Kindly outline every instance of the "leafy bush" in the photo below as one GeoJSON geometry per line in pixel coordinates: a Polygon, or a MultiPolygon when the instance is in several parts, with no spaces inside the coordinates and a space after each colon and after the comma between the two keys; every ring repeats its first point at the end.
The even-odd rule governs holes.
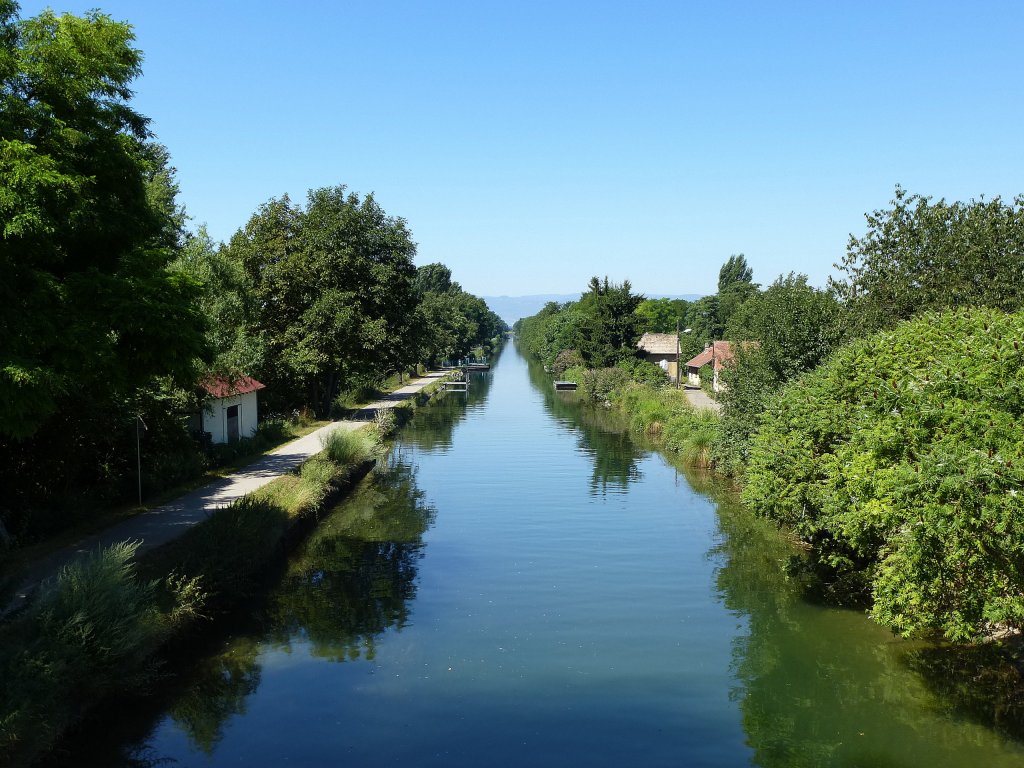
{"type": "Polygon", "coordinates": [[[550,367],[552,373],[556,376],[562,376],[567,369],[578,367],[584,367],[584,362],[582,357],[577,350],[562,350],[556,356],[550,367]]]}
{"type": "Polygon", "coordinates": [[[625,386],[629,381],[629,374],[620,367],[611,367],[593,370],[586,370],[583,374],[579,387],[582,397],[595,402],[604,402],[609,400],[614,392],[625,386]]]}
{"type": "Polygon", "coordinates": [[[667,373],[659,366],[647,360],[636,358],[629,358],[619,362],[616,366],[625,370],[633,381],[655,388],[664,386],[669,383],[667,373]]]}
{"type": "Polygon", "coordinates": [[[758,512],[790,526],[812,549],[810,563],[837,590],[871,595],[874,618],[902,634],[936,631],[953,640],[977,639],[995,625],[1019,628],[1024,625],[1024,434],[1019,427],[1024,408],[1024,315],[977,309],[923,315],[841,349],[828,363],[790,384],[769,409],[752,443],[744,499],[758,512]]]}

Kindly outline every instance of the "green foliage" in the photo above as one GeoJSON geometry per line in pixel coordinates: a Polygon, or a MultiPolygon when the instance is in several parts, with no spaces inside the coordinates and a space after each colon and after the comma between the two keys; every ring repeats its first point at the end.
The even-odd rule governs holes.
{"type": "Polygon", "coordinates": [[[686,327],[686,323],[690,304],[687,300],[661,298],[663,299],[645,299],[639,303],[635,311],[639,319],[639,330],[643,332],[664,333],[676,333],[678,323],[680,330],[686,327]]]}
{"type": "Polygon", "coordinates": [[[420,357],[432,365],[474,356],[482,356],[482,352],[491,346],[493,338],[503,335],[508,326],[480,298],[467,293],[450,280],[450,272],[441,264],[429,264],[417,270],[417,283],[420,299],[415,311],[414,325],[418,332],[415,342],[418,346],[420,357]]]}
{"type": "Polygon", "coordinates": [[[570,302],[562,306],[552,302],[547,305],[536,315],[518,321],[515,328],[518,337],[527,352],[541,359],[546,365],[551,366],[560,352],[567,350],[576,350],[586,366],[596,368],[608,367],[636,355],[636,344],[640,336],[640,318],[635,311],[644,298],[633,294],[628,280],[620,285],[610,283],[606,277],[603,282],[594,277],[590,282],[588,291],[576,302],[570,302]]]}
{"type": "Polygon", "coordinates": [[[866,214],[867,232],[860,238],[851,236],[843,262],[837,266],[847,277],[835,286],[850,310],[848,320],[857,334],[887,327],[922,310],[937,310],[967,306],[987,306],[1013,312],[1024,305],[1024,196],[1019,196],[1009,205],[999,199],[947,203],[907,192],[897,185],[891,209],[866,214]]]}
{"type": "Polygon", "coordinates": [[[753,270],[748,266],[744,254],[736,254],[730,256],[720,269],[718,284],[718,290],[720,294],[732,287],[743,284],[751,284],[753,280],[753,270]]]}
{"type": "Polygon", "coordinates": [[[713,462],[713,448],[720,439],[720,420],[713,411],[694,409],[687,399],[684,392],[671,387],[661,387],[634,383],[623,387],[614,393],[613,402],[629,415],[631,429],[658,440],[669,450],[679,453],[687,463],[693,466],[710,467],[713,462]]]}
{"type": "Polygon", "coordinates": [[[714,449],[717,468],[730,474],[740,474],[747,459],[750,436],[758,427],[762,413],[783,384],[801,373],[815,368],[838,347],[844,336],[843,309],[833,295],[808,285],[806,275],[791,274],[777,278],[766,290],[752,294],[730,319],[725,335],[733,342],[736,358],[721,374],[726,387],[717,397],[723,406],[721,439],[714,449]]]}
{"type": "Polygon", "coordinates": [[[123,543],[98,552],[64,568],[58,576],[25,612],[0,628],[0,698],[5,704],[0,724],[0,756],[25,760],[51,746],[56,737],[80,717],[83,702],[96,702],[113,693],[144,684],[153,678],[152,655],[185,616],[193,615],[204,596],[195,581],[178,577],[169,578],[163,588],[155,581],[138,580],[132,560],[137,544],[123,543]]]}
{"type": "Polygon", "coordinates": [[[583,371],[578,388],[581,397],[594,402],[605,402],[611,399],[612,393],[624,387],[630,380],[628,372],[618,366],[599,369],[587,369],[583,371]]]}
{"type": "Polygon", "coordinates": [[[550,367],[551,372],[556,376],[562,376],[569,368],[581,368],[585,365],[582,356],[575,350],[561,350],[556,356],[550,367]]]}
{"type": "Polygon", "coordinates": [[[201,319],[192,306],[196,285],[167,271],[169,234],[166,211],[157,208],[147,192],[165,157],[145,144],[147,120],[130,107],[130,83],[140,72],[141,55],[133,46],[131,28],[94,11],[82,18],[45,11],[33,19],[14,21],[15,5],[0,7],[0,61],[0,179],[0,215],[4,221],[0,247],[0,358],[0,435],[22,439],[35,435],[48,421],[73,411],[72,401],[83,398],[86,403],[127,397],[158,375],[169,375],[180,383],[192,380],[194,359],[203,354],[201,319]]]}
{"type": "Polygon", "coordinates": [[[668,384],[669,380],[665,371],[659,366],[647,360],[636,358],[627,358],[620,361],[616,366],[626,371],[632,381],[655,388],[662,387],[668,384]]]}
{"type": "Polygon", "coordinates": [[[416,297],[413,284],[416,273],[412,260],[416,249],[403,219],[387,216],[370,194],[362,198],[340,186],[309,191],[306,207],[294,206],[287,196],[264,204],[227,246],[226,255],[241,266],[245,276],[248,335],[266,345],[262,365],[249,372],[268,385],[266,399],[271,406],[286,409],[307,403],[323,414],[346,383],[360,377],[376,377],[415,361],[415,349],[409,344],[416,297]]]}
{"type": "Polygon", "coordinates": [[[1024,515],[1021,498],[1024,441],[1019,426],[1024,407],[1024,357],[1019,346],[1024,333],[1024,316],[977,309],[922,316],[842,348],[828,363],[790,384],[769,409],[752,443],[744,499],[757,511],[790,527],[812,548],[810,563],[840,593],[870,593],[875,619],[901,633],[937,632],[954,641],[981,637],[993,624],[1019,628],[1024,622],[1024,515]]]}
{"type": "Polygon", "coordinates": [[[352,431],[341,429],[333,429],[322,440],[324,455],[336,464],[344,466],[357,464],[369,458],[372,454],[375,447],[374,440],[363,429],[352,431]]]}

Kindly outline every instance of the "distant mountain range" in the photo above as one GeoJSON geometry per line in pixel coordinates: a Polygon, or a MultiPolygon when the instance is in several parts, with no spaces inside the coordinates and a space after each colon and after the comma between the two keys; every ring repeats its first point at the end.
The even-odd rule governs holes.
{"type": "MultiPolygon", "coordinates": [[[[562,303],[579,300],[581,293],[572,294],[549,294],[518,296],[482,296],[489,308],[510,325],[520,318],[532,316],[542,309],[548,301],[562,303]]],[[[693,301],[702,297],[698,294],[672,295],[649,294],[646,298],[662,298],[681,299],[693,301]]]]}

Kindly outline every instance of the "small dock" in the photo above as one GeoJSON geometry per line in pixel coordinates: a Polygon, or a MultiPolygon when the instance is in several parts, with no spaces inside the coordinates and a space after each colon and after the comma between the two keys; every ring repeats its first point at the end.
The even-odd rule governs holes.
{"type": "Polygon", "coordinates": [[[577,383],[573,381],[559,381],[555,380],[554,383],[554,387],[556,391],[575,391],[577,388],[577,383]]]}
{"type": "Polygon", "coordinates": [[[460,380],[448,380],[443,383],[443,389],[446,391],[450,391],[467,392],[470,384],[469,379],[462,379],[460,380]]]}

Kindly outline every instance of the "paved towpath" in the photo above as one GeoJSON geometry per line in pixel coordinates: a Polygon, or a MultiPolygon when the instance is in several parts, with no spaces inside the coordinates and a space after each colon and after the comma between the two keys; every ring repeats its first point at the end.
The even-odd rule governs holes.
{"type": "Polygon", "coordinates": [[[702,389],[694,387],[686,387],[684,391],[687,399],[694,408],[698,410],[711,410],[716,413],[720,413],[722,408],[720,404],[708,396],[702,389]]]}
{"type": "Polygon", "coordinates": [[[355,419],[333,422],[303,437],[278,447],[250,465],[233,474],[212,482],[173,501],[124,520],[37,560],[26,571],[24,580],[9,605],[0,612],[0,617],[21,606],[43,581],[53,576],[64,566],[84,554],[127,540],[140,542],[137,553],[141,553],[173,540],[210,516],[213,512],[254,491],[296,468],[310,457],[321,451],[325,436],[336,429],[352,431],[365,427],[367,419],[372,419],[378,410],[392,408],[446,375],[442,372],[431,372],[382,398],[357,410],[354,415],[355,419]]]}

